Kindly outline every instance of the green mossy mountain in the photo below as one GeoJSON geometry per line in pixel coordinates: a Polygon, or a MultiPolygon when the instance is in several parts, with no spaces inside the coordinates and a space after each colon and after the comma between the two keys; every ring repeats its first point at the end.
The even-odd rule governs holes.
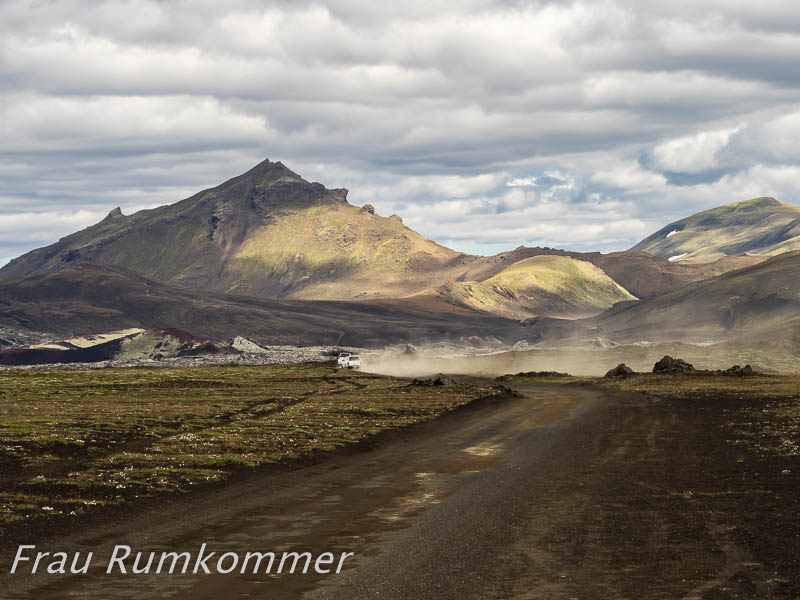
{"type": "Polygon", "coordinates": [[[599,268],[588,262],[564,256],[552,255],[540,255],[515,262],[491,277],[483,281],[452,282],[436,290],[436,294],[449,303],[510,318],[525,319],[534,316],[550,316],[575,319],[595,315],[619,302],[635,300],[634,296],[613,280],[599,268]]]}
{"type": "Polygon", "coordinates": [[[0,276],[20,276],[54,272],[82,263],[113,265],[130,269],[156,280],[191,288],[264,297],[296,297],[322,299],[344,299],[374,297],[400,297],[446,281],[460,262],[460,254],[428,240],[403,225],[399,216],[381,217],[367,207],[361,208],[348,204],[346,189],[327,189],[321,184],[308,182],[281,163],[266,161],[240,176],[174,204],[125,216],[116,208],[102,222],[19,257],[0,270],[0,276]]]}
{"type": "Polygon", "coordinates": [[[677,261],[693,260],[706,262],[728,255],[740,254],[773,255],[800,249],[800,207],[782,203],[773,198],[763,197],[727,205],[701,212],[667,225],[632,248],[677,261]]]}

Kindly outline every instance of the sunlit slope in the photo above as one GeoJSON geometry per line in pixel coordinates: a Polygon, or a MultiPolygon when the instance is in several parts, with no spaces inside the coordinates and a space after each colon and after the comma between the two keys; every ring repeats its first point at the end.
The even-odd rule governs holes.
{"type": "Polygon", "coordinates": [[[253,282],[264,281],[286,282],[287,288],[267,290],[260,294],[316,299],[366,299],[404,296],[457,276],[457,253],[428,240],[404,225],[398,216],[383,217],[345,203],[330,205],[315,205],[285,212],[279,216],[279,223],[254,230],[240,245],[230,259],[222,278],[226,283],[225,290],[240,293],[253,293],[253,282]]]}
{"type": "Polygon", "coordinates": [[[750,253],[764,255],[772,255],[800,249],[800,207],[782,203],[772,198],[758,198],[727,205],[699,213],[667,225],[632,248],[674,260],[691,260],[710,261],[725,255],[750,253]]]}
{"type": "Polygon", "coordinates": [[[441,287],[436,291],[438,295],[450,303],[506,317],[522,319],[534,316],[547,316],[574,319],[598,314],[618,302],[636,299],[631,294],[591,263],[563,256],[541,255],[516,262],[485,281],[452,282],[441,287]]]}

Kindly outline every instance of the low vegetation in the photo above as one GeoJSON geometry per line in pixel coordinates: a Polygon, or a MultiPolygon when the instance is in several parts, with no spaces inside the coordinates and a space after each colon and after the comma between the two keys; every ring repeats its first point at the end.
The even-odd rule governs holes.
{"type": "Polygon", "coordinates": [[[788,457],[800,457],[800,377],[773,376],[737,377],[685,375],[665,375],[645,374],[623,379],[605,379],[598,382],[602,387],[642,393],[656,397],[690,403],[702,410],[709,396],[727,402],[726,436],[730,444],[749,450],[764,458],[773,455],[788,457]]]}
{"type": "Polygon", "coordinates": [[[495,392],[492,388],[452,383],[434,387],[414,386],[403,380],[317,365],[245,367],[229,366],[176,369],[108,369],[93,371],[0,371],[0,527],[5,528],[34,520],[75,517],[103,505],[115,505],[160,494],[190,491],[200,484],[221,481],[233,474],[265,465],[297,461],[314,453],[356,443],[370,435],[434,418],[476,398],[495,392]]]}

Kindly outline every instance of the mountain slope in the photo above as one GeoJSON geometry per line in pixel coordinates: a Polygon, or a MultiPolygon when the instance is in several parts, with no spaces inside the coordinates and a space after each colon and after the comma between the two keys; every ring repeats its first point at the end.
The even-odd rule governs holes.
{"type": "Polygon", "coordinates": [[[800,207],[782,203],[772,198],[758,198],[727,205],[696,214],[668,225],[631,248],[675,260],[685,260],[710,261],[725,255],[748,253],[764,255],[773,255],[788,251],[800,249],[800,207]]]}
{"type": "Polygon", "coordinates": [[[205,338],[220,340],[242,335],[261,344],[381,346],[396,342],[459,341],[473,336],[490,337],[512,344],[525,338],[530,332],[514,321],[485,315],[432,299],[387,300],[364,302],[351,302],[262,299],[194,290],[156,282],[119,267],[90,265],[78,265],[50,274],[0,279],[0,327],[48,332],[60,336],[74,336],[130,328],[154,329],[177,328],[205,338]]]}
{"type": "Polygon", "coordinates": [[[449,303],[512,318],[523,319],[535,316],[552,316],[562,318],[579,318],[596,314],[618,302],[636,299],[600,269],[590,263],[563,256],[541,255],[515,262],[491,277],[483,281],[452,282],[436,290],[437,295],[449,303]]]}
{"type": "Polygon", "coordinates": [[[459,281],[483,281],[495,275],[515,262],[535,256],[564,256],[591,263],[601,269],[611,278],[636,297],[644,298],[660,294],[681,287],[686,284],[708,279],[729,271],[753,265],[763,261],[767,257],[742,255],[726,256],[710,263],[671,262],[664,258],[640,251],[623,251],[604,254],[597,252],[577,252],[538,247],[532,248],[521,246],[514,250],[489,257],[481,257],[476,260],[464,260],[467,270],[460,276],[459,281]]]}
{"type": "Polygon", "coordinates": [[[363,296],[402,296],[446,281],[461,255],[428,240],[404,226],[400,217],[378,217],[369,207],[357,208],[346,201],[347,189],[327,189],[319,183],[309,183],[278,162],[265,161],[243,175],[177,203],[125,216],[117,208],[98,224],[64,238],[50,246],[27,253],[0,269],[0,275],[17,276],[54,272],[82,262],[120,266],[138,271],[147,277],[187,287],[265,297],[348,298],[363,296]]]}
{"type": "Polygon", "coordinates": [[[594,318],[585,320],[581,325],[598,327],[604,335],[616,341],[700,341],[740,336],[763,337],[768,332],[788,328],[782,333],[791,334],[790,330],[800,322],[800,250],[779,255],[755,266],[727,273],[713,279],[692,284],[665,294],[637,302],[620,304],[594,318]]]}

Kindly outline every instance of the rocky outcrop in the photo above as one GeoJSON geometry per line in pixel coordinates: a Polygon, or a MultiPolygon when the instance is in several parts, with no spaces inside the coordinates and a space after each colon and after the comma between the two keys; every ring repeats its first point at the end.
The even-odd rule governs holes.
{"type": "Polygon", "coordinates": [[[426,379],[421,379],[417,378],[413,380],[412,385],[415,386],[438,386],[449,385],[455,382],[442,374],[435,376],[437,377],[426,379]]]}
{"type": "Polygon", "coordinates": [[[212,229],[211,236],[211,240],[218,241],[220,238],[220,227],[223,226],[234,219],[235,215],[235,210],[230,202],[224,202],[216,207],[209,220],[212,229]]]}
{"type": "Polygon", "coordinates": [[[745,365],[743,368],[739,365],[735,365],[725,370],[722,374],[730,376],[746,377],[760,375],[755,371],[754,371],[750,365],[745,365]]]}
{"type": "Polygon", "coordinates": [[[237,336],[230,342],[230,346],[233,350],[249,354],[264,354],[268,352],[265,348],[248,339],[241,336],[237,336]]]}
{"type": "Polygon", "coordinates": [[[682,373],[695,371],[693,365],[681,359],[668,356],[665,356],[657,362],[655,364],[652,373],[682,373]]]}
{"type": "Polygon", "coordinates": [[[606,378],[627,378],[635,374],[635,371],[623,363],[621,363],[614,368],[608,371],[604,376],[606,378]]]}

